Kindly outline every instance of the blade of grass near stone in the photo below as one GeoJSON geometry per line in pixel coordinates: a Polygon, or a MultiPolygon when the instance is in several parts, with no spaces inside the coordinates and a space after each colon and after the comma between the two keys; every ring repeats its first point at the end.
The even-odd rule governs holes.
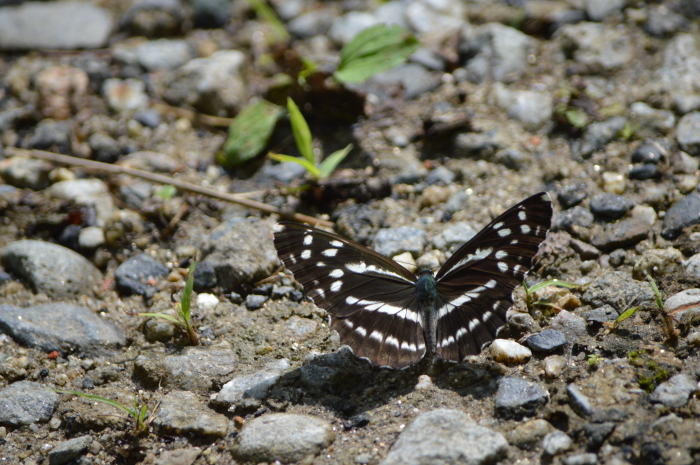
{"type": "Polygon", "coordinates": [[[308,124],[292,99],[288,98],[287,100],[288,108],[292,130],[297,147],[303,158],[313,165],[315,166],[315,159],[313,153],[312,142],[312,138],[308,124]]]}

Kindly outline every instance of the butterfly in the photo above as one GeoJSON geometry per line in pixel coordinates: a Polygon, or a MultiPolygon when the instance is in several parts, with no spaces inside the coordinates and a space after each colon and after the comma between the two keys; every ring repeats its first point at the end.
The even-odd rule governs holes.
{"type": "Polygon", "coordinates": [[[363,246],[334,234],[297,223],[281,222],[274,227],[274,242],[279,258],[317,306],[326,310],[330,316],[331,328],[338,332],[341,342],[351,348],[355,354],[377,365],[402,368],[418,362],[427,354],[435,354],[443,359],[460,362],[467,356],[480,353],[483,345],[495,339],[497,330],[506,323],[506,312],[512,304],[512,291],[524,278],[551,225],[552,209],[549,193],[542,192],[525,199],[496,218],[455,252],[434,275],[430,269],[421,269],[415,274],[393,260],[363,246]]]}

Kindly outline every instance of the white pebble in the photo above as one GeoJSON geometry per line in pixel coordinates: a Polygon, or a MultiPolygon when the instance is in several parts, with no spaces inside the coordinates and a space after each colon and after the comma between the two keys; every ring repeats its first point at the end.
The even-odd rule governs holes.
{"type": "Polygon", "coordinates": [[[494,361],[509,364],[519,364],[527,362],[532,355],[531,350],[524,346],[514,341],[503,339],[496,339],[491,343],[490,350],[494,361]]]}

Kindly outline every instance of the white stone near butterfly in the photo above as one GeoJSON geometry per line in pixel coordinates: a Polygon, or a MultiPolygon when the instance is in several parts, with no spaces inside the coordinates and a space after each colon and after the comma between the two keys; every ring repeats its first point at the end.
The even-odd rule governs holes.
{"type": "Polygon", "coordinates": [[[530,349],[512,340],[500,339],[495,339],[490,346],[490,351],[494,361],[507,364],[519,364],[526,363],[531,358],[532,354],[530,349]]]}

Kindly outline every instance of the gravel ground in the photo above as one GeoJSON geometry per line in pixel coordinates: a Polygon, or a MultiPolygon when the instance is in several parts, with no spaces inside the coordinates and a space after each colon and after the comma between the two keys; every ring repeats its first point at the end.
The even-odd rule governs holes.
{"type": "MultiPolygon", "coordinates": [[[[0,346],[0,457],[5,464],[194,464],[255,463],[357,464],[700,464],[700,196],[700,2],[695,0],[441,1],[414,0],[323,2],[275,0],[270,3],[291,37],[282,41],[271,23],[259,21],[248,3],[221,0],[65,1],[0,3],[0,346]],[[435,267],[507,207],[537,192],[549,191],[554,203],[553,225],[528,276],[528,284],[554,279],[576,284],[577,288],[545,287],[530,300],[517,288],[508,321],[493,344],[459,364],[427,358],[404,370],[381,369],[355,357],[329,328],[326,313],[305,299],[299,285],[281,269],[272,241],[272,228],[280,216],[180,189],[170,196],[151,180],[32,157],[31,148],[146,171],[227,193],[241,193],[286,215],[295,212],[334,222],[336,232],[388,255],[435,267]],[[259,157],[236,168],[222,168],[218,162],[230,118],[261,97],[281,105],[291,95],[307,117],[319,156],[353,143],[355,148],[330,178],[315,183],[296,165],[259,157]],[[359,84],[343,85],[331,81],[343,45],[365,27],[388,22],[404,26],[422,43],[408,62],[359,84]],[[201,344],[195,347],[167,320],[135,315],[144,312],[174,313],[191,261],[197,259],[193,320],[201,344]],[[131,405],[148,406],[145,432],[114,406],[55,390],[78,391],[131,405]],[[296,79],[306,59],[317,64],[315,78],[296,79]]],[[[288,120],[281,120],[267,149],[296,155],[288,120]]]]}

